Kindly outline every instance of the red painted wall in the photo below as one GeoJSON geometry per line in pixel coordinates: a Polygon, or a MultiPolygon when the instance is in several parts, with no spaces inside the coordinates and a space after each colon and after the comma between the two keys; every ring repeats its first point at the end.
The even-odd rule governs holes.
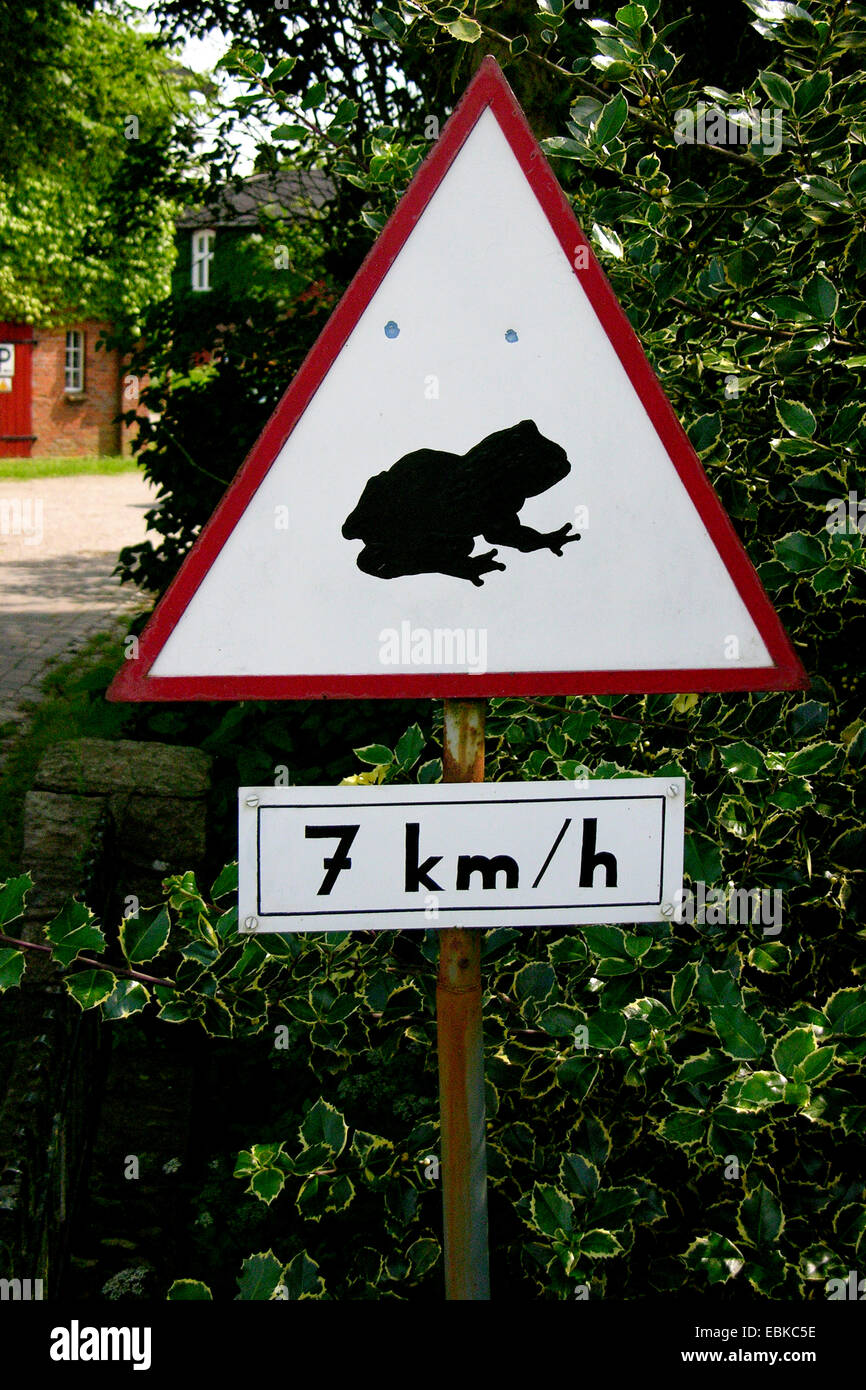
{"type": "Polygon", "coordinates": [[[4,381],[5,386],[11,379],[11,391],[0,390],[0,457],[29,457],[31,453],[33,432],[31,414],[31,363],[33,328],[27,324],[3,322],[0,326],[0,342],[10,342],[15,344],[15,368],[13,377],[4,381]]]}

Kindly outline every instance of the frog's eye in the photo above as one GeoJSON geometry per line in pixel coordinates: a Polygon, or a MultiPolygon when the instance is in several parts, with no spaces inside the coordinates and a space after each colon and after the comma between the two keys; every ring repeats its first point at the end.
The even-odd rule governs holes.
{"type": "Polygon", "coordinates": [[[509,343],[514,343],[519,341],[517,331],[510,327],[505,333],[505,340],[509,343]]]}
{"type": "Polygon", "coordinates": [[[384,327],[384,332],[387,338],[392,339],[396,338],[400,332],[399,324],[392,320],[386,323],[384,327]]]}

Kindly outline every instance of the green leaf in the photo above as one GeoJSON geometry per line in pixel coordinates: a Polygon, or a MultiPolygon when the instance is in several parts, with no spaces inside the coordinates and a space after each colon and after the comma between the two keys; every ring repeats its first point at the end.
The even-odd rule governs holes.
{"type": "Polygon", "coordinates": [[[297,58],[293,56],[283,58],[276,63],[269,73],[269,81],[274,83],[289,75],[292,71],[296,64],[297,58]]]}
{"type": "Polygon", "coordinates": [[[579,1253],[590,1258],[607,1258],[612,1257],[621,1252],[623,1248],[618,1240],[609,1230],[595,1229],[584,1233],[579,1237],[578,1248],[579,1253]]]}
{"type": "Polygon", "coordinates": [[[835,1047],[822,1047],[805,1058],[798,1068],[802,1074],[805,1081],[811,1083],[817,1080],[827,1072],[834,1065],[835,1047]]]}
{"type": "Polygon", "coordinates": [[[736,982],[728,970],[713,970],[702,960],[699,967],[699,978],[697,988],[697,995],[699,999],[712,1005],[720,1005],[739,1002],[740,997],[736,982]]]}
{"type": "Polygon", "coordinates": [[[110,1020],[121,1020],[143,1010],[149,1000],[148,990],[140,983],[130,979],[119,979],[109,997],[101,1005],[103,1017],[110,1020]]]}
{"type": "Polygon", "coordinates": [[[415,1280],[421,1279],[435,1267],[440,1257],[440,1245],[436,1239],[429,1237],[422,1237],[413,1242],[409,1247],[406,1253],[412,1275],[415,1280]]]}
{"type": "Polygon", "coordinates": [[[65,982],[67,990],[83,1010],[96,1007],[104,1002],[112,992],[117,982],[115,975],[109,970],[88,970],[66,977],[65,982]]]}
{"type": "Polygon", "coordinates": [[[790,728],[793,737],[798,738],[808,737],[826,728],[829,714],[829,706],[814,700],[808,700],[793,710],[790,719],[790,728]]]}
{"type": "Polygon", "coordinates": [[[598,710],[588,709],[569,714],[562,722],[563,731],[574,743],[579,743],[585,740],[601,719],[601,715],[598,710]]]}
{"type": "Polygon", "coordinates": [[[310,87],[302,99],[300,105],[302,110],[311,110],[322,106],[327,96],[327,83],[323,82],[317,82],[310,87]]]}
{"type": "Polygon", "coordinates": [[[281,1283],[283,1268],[271,1250],[244,1258],[241,1273],[237,1279],[239,1292],[238,1299],[244,1301],[270,1301],[277,1286],[281,1283]]]}
{"type": "Polygon", "coordinates": [[[358,102],[348,98],[345,98],[340,101],[333,118],[333,124],[340,127],[348,125],[355,121],[360,109],[358,102]]]}
{"type": "Polygon", "coordinates": [[[589,1113],[585,1113],[579,1127],[574,1147],[600,1169],[605,1165],[611,1153],[612,1143],[609,1133],[602,1122],[589,1113]]]}
{"type": "Polygon", "coordinates": [[[609,1050],[620,1045],[625,1037],[626,1025],[626,1020],[620,1012],[601,1009],[590,1018],[588,1024],[588,1047],[603,1050],[609,1050]]]}
{"type": "Polygon", "coordinates": [[[718,1036],[723,1048],[730,1056],[741,1059],[755,1059],[763,1054],[766,1043],[765,1035],[759,1023],[748,1015],[742,1007],[734,1005],[713,1006],[709,1009],[712,1025],[718,1036]]]}
{"type": "Polygon", "coordinates": [[[295,1301],[306,1298],[315,1299],[321,1298],[325,1291],[324,1281],[319,1274],[319,1265],[303,1251],[293,1258],[286,1268],[283,1281],[286,1287],[289,1299],[295,1301]]]}
{"type": "Polygon", "coordinates": [[[231,893],[236,893],[238,885],[238,864],[236,860],[224,866],[211,888],[211,897],[216,900],[231,893]]]}
{"type": "Polygon", "coordinates": [[[820,204],[825,204],[836,209],[848,208],[848,204],[844,193],[839,184],[821,175],[813,175],[796,180],[807,197],[820,204]]]}
{"type": "Polygon", "coordinates": [[[785,110],[790,109],[794,103],[794,90],[790,83],[780,74],[768,70],[759,72],[758,77],[759,82],[775,105],[785,110]]]}
{"type": "Polygon", "coordinates": [[[594,146],[605,146],[619,133],[628,118],[628,104],[625,98],[621,93],[617,93],[602,109],[597,120],[591,128],[592,142],[594,146]]]}
{"type": "Polygon", "coordinates": [[[705,1273],[711,1284],[725,1282],[738,1274],[744,1263],[742,1255],[738,1248],[724,1236],[716,1232],[712,1232],[707,1236],[700,1237],[689,1247],[684,1258],[687,1264],[692,1268],[699,1268],[705,1273]]]}
{"type": "Polygon", "coordinates": [[[698,972],[697,962],[688,962],[674,975],[671,987],[671,995],[672,1007],[676,1013],[680,1013],[692,996],[697,982],[698,972]]]}
{"type": "Polygon", "coordinates": [[[121,947],[130,965],[146,963],[154,959],[165,947],[168,941],[171,924],[168,911],[164,903],[150,908],[142,908],[136,915],[123,919],[119,933],[121,947]]]}
{"type": "Polygon", "coordinates": [[[546,1032],[555,1037],[569,1037],[573,1035],[575,1027],[583,1022],[583,1016],[578,1010],[562,1006],[555,1006],[542,1013],[538,1021],[540,1026],[546,1032]]]}
{"type": "Polygon", "coordinates": [[[569,1233],[573,1222],[573,1210],[571,1201],[560,1191],[551,1185],[536,1182],[533,1189],[530,1205],[531,1214],[535,1226],[545,1235],[552,1237],[558,1233],[569,1233]]]}
{"type": "Polygon", "coordinates": [[[711,1086],[723,1080],[727,1080],[737,1068],[737,1062],[719,1051],[708,1050],[686,1060],[679,1069],[677,1076],[679,1081],[687,1084],[711,1086]]]}
{"type": "Polygon", "coordinates": [[[724,269],[725,277],[729,284],[737,289],[745,289],[753,283],[760,272],[760,263],[757,256],[747,249],[743,248],[734,251],[726,261],[724,269]]]}
{"type": "Polygon", "coordinates": [[[847,1204],[840,1208],[834,1219],[834,1228],[843,1244],[853,1246],[854,1250],[859,1250],[859,1246],[866,1227],[866,1210],[861,1202],[847,1204]]]}
{"type": "Polygon", "coordinates": [[[377,766],[385,766],[392,763],[394,756],[391,750],[380,744],[373,744],[365,747],[353,749],[355,756],[363,762],[377,766]]]}
{"type": "Polygon", "coordinates": [[[303,1120],[299,1133],[305,1148],[320,1144],[324,1144],[335,1158],[344,1150],[348,1135],[348,1130],[343,1116],[332,1105],[319,1098],[303,1120]]]}
{"type": "Polygon", "coordinates": [[[0,887],[0,929],[4,929],[23,915],[26,893],[33,887],[30,874],[25,874],[18,877],[7,880],[0,887]]]}
{"type": "Polygon", "coordinates": [[[627,1225],[634,1210],[640,1203],[642,1197],[636,1188],[625,1186],[606,1187],[598,1193],[589,1212],[588,1223],[602,1226],[607,1230],[618,1230],[627,1225]]]}
{"type": "Polygon", "coordinates": [[[801,1027],[789,1031],[782,1036],[773,1048],[773,1061],[780,1072],[787,1077],[793,1077],[795,1067],[802,1063],[808,1056],[816,1051],[817,1045],[813,1030],[808,1027],[801,1027]]]}
{"type": "Polygon", "coordinates": [[[68,966],[82,951],[101,951],[105,945],[105,937],[95,921],[94,915],[86,905],[70,898],[59,913],[48,925],[45,930],[46,939],[52,944],[54,960],[62,967],[68,966]]]}
{"type": "Polygon", "coordinates": [[[473,19],[464,16],[445,26],[448,32],[457,40],[468,43],[474,43],[483,36],[480,25],[473,19]]]}
{"type": "Polygon", "coordinates": [[[723,763],[738,781],[761,781],[767,777],[767,769],[761,753],[752,745],[742,741],[722,747],[719,751],[723,763]]]}
{"type": "Polygon", "coordinates": [[[25,971],[26,965],[25,952],[14,948],[0,947],[0,993],[9,988],[18,987],[25,971]]]}
{"type": "Polygon", "coordinates": [[[731,1082],[725,1094],[725,1103],[741,1110],[757,1110],[779,1103],[783,1098],[785,1086],[784,1080],[777,1072],[767,1071],[755,1071],[743,1080],[731,1082]]]}
{"type": "Polygon", "coordinates": [[[820,107],[828,94],[832,79],[827,71],[817,71],[796,84],[794,104],[794,111],[796,116],[801,117],[811,113],[820,107]]]}
{"type": "Polygon", "coordinates": [[[657,1129],[663,1139],[683,1147],[688,1147],[703,1140],[706,1126],[705,1118],[701,1112],[689,1110],[678,1110],[665,1117],[657,1129]]]}
{"type": "Polygon", "coordinates": [[[602,251],[620,261],[624,255],[622,242],[616,232],[597,223],[592,223],[592,236],[602,251]]]}
{"type": "Polygon", "coordinates": [[[559,1172],[563,1187],[571,1194],[583,1197],[593,1196],[598,1189],[600,1178],[598,1168],[581,1154],[569,1154],[562,1159],[559,1172]]]}
{"type": "Polygon", "coordinates": [[[819,538],[800,532],[792,532],[774,543],[774,549],[778,558],[787,569],[795,573],[801,573],[816,569],[825,563],[826,555],[819,538]]]}
{"type": "Polygon", "coordinates": [[[271,135],[274,140],[299,140],[306,139],[311,133],[305,125],[297,123],[283,123],[272,130],[271,135]]]}
{"type": "Polygon", "coordinates": [[[716,883],[721,876],[722,869],[720,848],[703,835],[687,834],[684,841],[684,871],[694,883],[702,881],[708,885],[716,883]]]}
{"type": "Polygon", "coordinates": [[[810,318],[810,313],[802,299],[789,295],[768,296],[762,304],[771,311],[778,320],[791,322],[807,322],[810,318]]]}
{"type": "Polygon", "coordinates": [[[395,751],[396,758],[402,769],[407,771],[414,765],[425,745],[426,739],[419,725],[416,723],[407,729],[398,741],[395,751]]]}
{"type": "Polygon", "coordinates": [[[615,17],[617,23],[632,30],[637,32],[647,20],[647,11],[641,4],[629,3],[617,10],[615,17]]]}
{"type": "Polygon", "coordinates": [[[800,402],[776,399],[775,404],[776,413],[781,423],[790,434],[797,438],[810,439],[814,436],[817,425],[816,418],[810,409],[800,402]]]}
{"type": "Polygon", "coordinates": [[[355,1194],[354,1184],[346,1174],[338,1174],[325,1185],[325,1212],[339,1213],[347,1208],[351,1203],[355,1194]]]}
{"type": "Polygon", "coordinates": [[[836,760],[839,754],[838,746],[828,742],[823,742],[806,747],[795,752],[787,761],[786,770],[790,775],[807,777],[823,769],[836,760]]]}
{"type": "Polygon", "coordinates": [[[846,1034],[854,1036],[866,1036],[866,987],[843,988],[832,995],[825,1006],[824,1011],[833,1033],[846,1034]]]}
{"type": "Polygon", "coordinates": [[[207,1285],[200,1281],[192,1279],[181,1279],[173,1282],[166,1297],[168,1301],[213,1301],[213,1296],[211,1290],[207,1285]]]}
{"type": "Polygon", "coordinates": [[[443,773],[443,767],[442,760],[438,758],[424,763],[418,770],[417,779],[420,784],[431,784],[441,782],[443,773]]]}
{"type": "MultiPolygon", "coordinates": [[[[712,414],[705,414],[701,416],[689,427],[688,434],[695,451],[700,455],[708,453],[720,437],[722,425],[721,417],[717,412],[712,414]]],[[[697,696],[694,696],[694,704],[697,704],[697,696]]]]}
{"type": "Polygon", "coordinates": [[[285,1181],[285,1175],[280,1169],[273,1167],[263,1167],[254,1172],[251,1178],[248,1190],[266,1205],[270,1205],[282,1191],[285,1181]]]}
{"type": "MultiPolygon", "coordinates": [[[[831,282],[822,273],[816,273],[805,284],[802,291],[803,299],[813,316],[820,321],[828,322],[834,318],[838,305],[838,294],[831,282]]],[[[792,433],[799,433],[795,429],[792,433]]]]}
{"type": "Polygon", "coordinates": [[[779,1237],[784,1227],[784,1216],[778,1200],[765,1184],[760,1183],[746,1196],[740,1205],[738,1217],[738,1227],[744,1237],[754,1245],[763,1246],[774,1243],[779,1237]]]}
{"type": "Polygon", "coordinates": [[[542,1002],[551,996],[556,986],[556,976],[554,970],[547,964],[527,964],[515,975],[514,990],[516,998],[522,1002],[529,1000],[542,1002]]]}

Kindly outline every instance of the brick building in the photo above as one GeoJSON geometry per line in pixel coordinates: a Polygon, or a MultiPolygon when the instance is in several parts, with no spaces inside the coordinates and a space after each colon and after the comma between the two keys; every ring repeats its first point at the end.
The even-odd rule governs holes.
{"type": "Polygon", "coordinates": [[[131,429],[118,421],[119,410],[131,408],[124,398],[124,371],[119,352],[96,347],[108,324],[94,320],[85,320],[60,329],[41,329],[23,323],[0,323],[0,430],[0,457],[106,456],[127,451],[131,429]]]}
{"type": "MultiPolygon", "coordinates": [[[[117,416],[135,406],[139,384],[128,377],[119,352],[96,346],[109,323],[85,319],[53,330],[20,323],[0,322],[0,457],[104,456],[128,452],[136,427],[121,424],[117,416]]],[[[231,284],[236,269],[234,250],[257,228],[263,211],[276,207],[302,217],[309,206],[320,208],[334,190],[321,173],[287,171],[276,174],[256,174],[237,187],[223,189],[208,208],[188,209],[177,219],[177,256],[172,277],[172,294],[176,299],[195,298],[231,284]]]]}

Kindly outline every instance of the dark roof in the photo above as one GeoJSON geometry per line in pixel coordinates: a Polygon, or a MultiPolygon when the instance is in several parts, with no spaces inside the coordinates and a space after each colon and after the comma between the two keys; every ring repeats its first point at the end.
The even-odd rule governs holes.
{"type": "Polygon", "coordinates": [[[313,170],[255,174],[247,179],[238,187],[226,184],[205,207],[185,209],[177,219],[176,225],[180,229],[227,226],[237,227],[258,225],[260,210],[269,206],[278,208],[285,212],[303,215],[305,202],[320,208],[336,192],[333,183],[321,172],[313,170]]]}

